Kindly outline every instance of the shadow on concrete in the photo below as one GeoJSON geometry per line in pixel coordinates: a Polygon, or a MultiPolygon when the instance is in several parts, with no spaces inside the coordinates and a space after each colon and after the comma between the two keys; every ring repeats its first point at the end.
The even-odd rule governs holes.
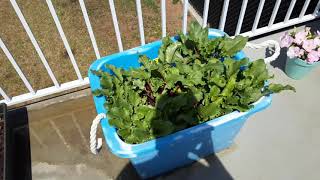
{"type": "Polygon", "coordinates": [[[153,136],[158,137],[155,142],[155,151],[147,152],[143,157],[133,158],[118,175],[117,180],[131,180],[140,179],[141,175],[147,179],[163,179],[167,180],[172,179],[208,179],[231,180],[233,179],[220,161],[213,153],[222,150],[230,146],[232,142],[231,140],[233,136],[226,135],[218,140],[224,143],[213,143],[213,137],[218,134],[219,135],[213,126],[203,123],[198,126],[193,126],[202,122],[199,118],[199,106],[201,102],[197,101],[191,90],[183,89],[182,84],[176,84],[176,89],[181,88],[181,91],[168,92],[158,98],[152,97],[152,93],[148,94],[150,105],[156,106],[156,112],[151,121],[153,136]],[[188,165],[198,161],[198,162],[188,167],[188,165]],[[178,132],[173,134],[173,132],[178,132]]]}
{"type": "Polygon", "coordinates": [[[29,129],[28,114],[26,106],[18,109],[8,111],[7,115],[6,126],[6,135],[5,133],[6,138],[5,142],[6,150],[5,149],[6,155],[5,159],[6,167],[6,180],[32,180],[31,165],[31,159],[30,144],[29,129]]]}
{"type": "MultiPolygon", "coordinates": [[[[187,180],[211,180],[215,179],[220,180],[232,180],[234,179],[228,172],[222,163],[216,155],[213,154],[201,159],[197,162],[175,169],[163,174],[149,179],[154,180],[176,180],[180,179],[187,180]]],[[[118,176],[117,176],[116,180],[141,180],[141,179],[132,164],[129,162],[122,170],[118,176]]]]}
{"type": "MultiPolygon", "coordinates": [[[[275,68],[277,68],[283,71],[285,70],[285,66],[287,57],[286,52],[287,52],[287,48],[281,48],[279,57],[275,60],[271,62],[270,61],[270,65],[275,68]]],[[[267,57],[271,57],[269,56],[273,55],[273,53],[275,49],[272,47],[273,48],[268,47],[266,50],[265,55],[267,57]]]]}
{"type": "Polygon", "coordinates": [[[121,171],[116,178],[116,180],[140,180],[140,178],[132,164],[130,162],[126,164],[126,165],[121,171]]]}
{"type": "Polygon", "coordinates": [[[232,180],[234,179],[228,172],[222,163],[219,159],[215,154],[212,154],[208,156],[201,159],[197,162],[185,167],[179,168],[173,171],[163,175],[162,177],[156,179],[159,180],[175,180],[179,179],[188,180],[215,180],[213,179],[222,180],[232,180]]]}
{"type": "Polygon", "coordinates": [[[306,26],[311,28],[311,31],[316,32],[317,30],[320,31],[320,19],[316,20],[318,21],[314,21],[306,25],[306,26]]]}

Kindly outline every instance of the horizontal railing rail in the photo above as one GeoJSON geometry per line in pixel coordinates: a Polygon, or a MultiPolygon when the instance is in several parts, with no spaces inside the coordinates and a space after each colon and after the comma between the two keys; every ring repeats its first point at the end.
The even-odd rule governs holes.
{"type": "MultiPolygon", "coordinates": [[[[12,6],[32,44],[54,86],[38,90],[34,89],[22,71],[2,39],[0,38],[0,45],[2,50],[28,90],[29,93],[18,95],[19,96],[10,97],[3,88],[0,87],[0,93],[3,98],[0,103],[4,102],[9,105],[14,105],[68,90],[81,87],[88,85],[89,81],[87,77],[82,77],[81,73],[64,31],[51,0],[46,0],[47,5],[68,55],[76,75],[77,75],[77,80],[64,83],[59,83],[49,65],[45,56],[23,14],[16,0],[9,0],[12,6]]],[[[312,14],[306,14],[306,12],[311,0],[306,0],[298,17],[291,19],[290,18],[296,2],[296,0],[291,0],[291,2],[283,22],[278,23],[274,23],[280,6],[281,0],[276,0],[268,25],[264,27],[258,27],[265,2],[265,0],[260,0],[251,31],[240,33],[245,16],[248,0],[243,0],[242,2],[241,9],[237,18],[237,23],[234,35],[243,34],[241,35],[252,37],[300,23],[312,20],[319,17],[320,0],[318,2],[312,14]]],[[[80,7],[96,58],[98,59],[101,57],[94,33],[86,7],[84,0],[79,0],[80,7]]],[[[118,47],[120,52],[124,50],[114,1],[112,0],[108,0],[118,47]]],[[[141,45],[145,44],[143,16],[141,5],[141,0],[136,0],[136,9],[138,21],[138,25],[141,45]]],[[[181,29],[183,33],[187,33],[187,28],[188,10],[192,9],[189,4],[189,0],[182,0],[183,6],[183,12],[182,25],[181,29]]],[[[225,0],[223,5],[218,27],[220,30],[224,30],[229,7],[230,0],[225,0]]],[[[166,17],[166,0],[161,0],[161,21],[162,37],[167,36],[166,17]]],[[[203,28],[207,26],[210,0],[204,0],[203,16],[201,18],[203,28]]]]}

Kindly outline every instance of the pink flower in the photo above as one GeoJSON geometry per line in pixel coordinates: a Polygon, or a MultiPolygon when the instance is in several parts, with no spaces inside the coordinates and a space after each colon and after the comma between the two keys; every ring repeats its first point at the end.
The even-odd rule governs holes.
{"type": "Polygon", "coordinates": [[[320,46],[320,37],[316,37],[314,40],[314,44],[317,46],[320,46]]]}
{"type": "Polygon", "coordinates": [[[312,63],[313,63],[319,60],[319,53],[318,52],[313,50],[314,51],[309,52],[308,56],[307,57],[307,62],[312,63]]]}
{"type": "Polygon", "coordinates": [[[318,55],[320,58],[320,46],[318,49],[318,55]]]}
{"type": "Polygon", "coordinates": [[[299,54],[298,58],[299,57],[301,57],[305,54],[305,50],[304,49],[300,49],[299,54]]]}
{"type": "Polygon", "coordinates": [[[303,44],[302,47],[308,52],[310,52],[316,48],[316,45],[314,44],[314,40],[306,40],[302,42],[304,43],[303,44]]]}
{"type": "Polygon", "coordinates": [[[299,45],[301,45],[303,41],[307,40],[306,39],[306,35],[307,37],[308,32],[302,31],[297,33],[296,33],[294,41],[296,43],[299,45]]]}
{"type": "Polygon", "coordinates": [[[300,49],[301,48],[292,46],[290,47],[289,48],[287,52],[287,56],[290,58],[299,57],[301,53],[300,49]]]}
{"type": "Polygon", "coordinates": [[[289,35],[288,35],[287,31],[283,36],[280,37],[281,45],[281,47],[288,47],[292,44],[293,40],[293,38],[289,35]]]}

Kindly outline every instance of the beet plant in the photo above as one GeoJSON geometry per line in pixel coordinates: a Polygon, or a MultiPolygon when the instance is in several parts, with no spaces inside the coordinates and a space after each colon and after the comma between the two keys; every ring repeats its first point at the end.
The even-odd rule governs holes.
{"type": "Polygon", "coordinates": [[[109,124],[116,127],[118,135],[126,142],[132,144],[140,143],[178,131],[236,111],[244,112],[252,108],[252,104],[262,97],[285,90],[296,90],[291,86],[271,83],[267,84],[267,80],[273,77],[268,72],[263,59],[251,61],[247,58],[235,59],[236,53],[243,49],[248,40],[246,37],[238,36],[231,38],[226,36],[213,39],[208,39],[208,28],[202,28],[196,23],[192,23],[188,35],[180,34],[175,42],[170,37],[165,37],[159,50],[159,56],[155,59],[150,59],[142,54],[139,59],[141,67],[127,70],[107,64],[108,71],[92,71],[99,76],[102,89],[97,90],[92,93],[96,96],[106,96],[105,106],[109,124]]]}

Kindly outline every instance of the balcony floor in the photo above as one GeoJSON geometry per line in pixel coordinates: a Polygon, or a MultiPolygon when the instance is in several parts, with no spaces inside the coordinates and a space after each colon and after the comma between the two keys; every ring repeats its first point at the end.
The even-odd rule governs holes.
{"type": "MultiPolygon", "coordinates": [[[[237,137],[232,147],[220,153],[205,158],[189,166],[177,170],[158,178],[163,180],[176,179],[184,179],[188,180],[199,179],[203,180],[222,179],[256,180],[285,179],[295,180],[305,179],[314,180],[319,179],[320,175],[319,169],[320,155],[320,126],[319,109],[320,95],[320,68],[316,69],[305,79],[298,81],[288,78],[282,70],[285,60],[284,51],[280,58],[271,64],[269,70],[275,74],[277,82],[290,84],[296,87],[297,93],[287,92],[273,96],[273,101],[271,106],[265,110],[249,118],[237,137]]],[[[76,99],[45,106],[38,104],[29,107],[29,118],[33,179],[47,179],[68,180],[73,179],[82,180],[93,179],[97,180],[114,179],[138,179],[128,160],[119,158],[110,153],[104,143],[101,153],[97,155],[91,154],[88,147],[90,123],[96,115],[91,95],[76,99]]],[[[254,51],[246,50],[249,57],[264,57],[265,51],[254,51]]],[[[267,39],[273,39],[278,40],[281,33],[277,33],[254,41],[261,42],[267,39]]],[[[320,21],[309,24],[315,26],[320,21]]],[[[98,137],[102,137],[100,131],[98,137]]]]}

